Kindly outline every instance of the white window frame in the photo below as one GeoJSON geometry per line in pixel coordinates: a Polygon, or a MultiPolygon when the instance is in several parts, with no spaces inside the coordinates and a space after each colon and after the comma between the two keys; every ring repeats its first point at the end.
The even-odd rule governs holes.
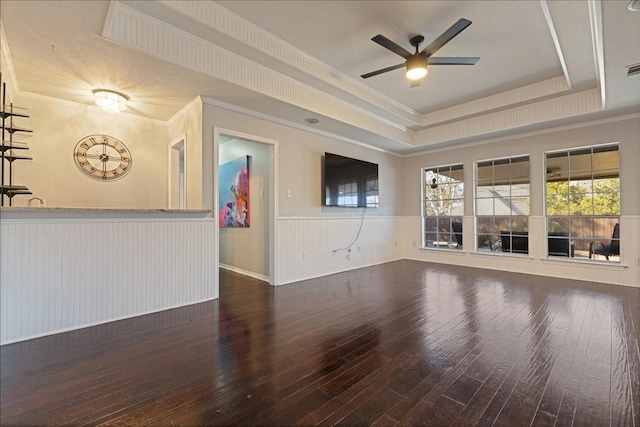
{"type": "MultiPolygon", "coordinates": [[[[460,163],[421,168],[421,186],[422,248],[435,249],[449,249],[462,250],[462,225],[464,214],[464,165],[460,163]],[[438,186],[446,186],[453,191],[452,197],[429,200],[427,198],[427,185],[433,189],[432,184],[438,186]],[[433,215],[428,213],[426,207],[428,203],[437,203],[442,205],[449,204],[448,206],[441,206],[441,210],[448,211],[441,215],[437,213],[433,215]],[[461,171],[461,179],[453,181],[449,178],[457,172],[453,171],[461,171]],[[433,172],[436,182],[427,182],[427,172],[433,172]],[[449,175],[442,173],[447,171],[449,175]]],[[[438,212],[437,207],[434,211],[438,212]]]]}
{"type": "Polygon", "coordinates": [[[531,163],[529,154],[521,154],[512,156],[480,160],[474,163],[474,216],[476,223],[475,234],[476,252],[491,252],[499,254],[528,254],[530,245],[529,232],[531,189],[531,163]],[[485,190],[479,190],[485,187],[478,184],[491,182],[491,197],[481,197],[485,190]],[[491,175],[480,177],[479,167],[490,166],[491,175]],[[488,207],[479,207],[480,202],[490,202],[491,214],[483,213],[488,207]],[[517,168],[513,165],[526,162],[528,167],[520,172],[516,172],[517,168]],[[500,195],[496,189],[496,184],[502,190],[500,195]],[[491,219],[491,225],[484,224],[487,219],[491,219]]]}
{"type": "Polygon", "coordinates": [[[577,259],[581,261],[620,263],[620,223],[622,199],[621,195],[620,150],[619,143],[602,144],[544,152],[545,175],[544,188],[544,207],[546,235],[549,242],[547,257],[553,259],[577,259]],[[549,202],[551,198],[562,197],[562,193],[549,193],[550,178],[557,182],[563,182],[566,178],[568,185],[566,196],[567,204],[566,214],[549,214],[549,202]],[[610,212],[595,214],[596,197],[607,194],[617,198],[618,204],[610,212]],[[603,189],[596,184],[601,179],[617,179],[617,192],[599,192],[594,190],[603,189]],[[595,164],[594,153],[615,151],[617,155],[615,160],[608,160],[606,164],[595,164]],[[572,210],[574,203],[582,204],[581,198],[591,199],[592,214],[585,213],[583,207],[577,207],[576,214],[572,210]],[[570,247],[567,258],[563,258],[565,251],[554,252],[551,247],[552,240],[556,242],[554,246],[561,242],[570,247]],[[586,151],[590,151],[590,170],[578,164],[577,156],[584,155],[586,151]],[[548,160],[558,158],[567,153],[567,171],[558,166],[559,161],[553,162],[548,160]],[[571,192],[571,185],[584,189],[584,193],[575,194],[571,192]],[[617,173],[615,177],[609,177],[613,172],[617,173]]]}

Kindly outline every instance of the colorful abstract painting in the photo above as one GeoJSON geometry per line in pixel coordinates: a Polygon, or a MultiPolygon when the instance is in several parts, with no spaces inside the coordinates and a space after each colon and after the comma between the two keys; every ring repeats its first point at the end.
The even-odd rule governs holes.
{"type": "Polygon", "coordinates": [[[220,227],[249,227],[250,221],[249,186],[249,166],[250,156],[244,156],[219,166],[219,210],[218,215],[220,227]]]}

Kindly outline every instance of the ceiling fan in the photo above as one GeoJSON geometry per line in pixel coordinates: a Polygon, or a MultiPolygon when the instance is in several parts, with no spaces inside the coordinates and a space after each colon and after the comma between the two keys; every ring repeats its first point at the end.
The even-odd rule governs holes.
{"type": "Polygon", "coordinates": [[[406,60],[404,63],[388,67],[361,75],[363,79],[369,78],[384,73],[398,69],[406,66],[406,77],[414,82],[411,87],[419,86],[419,82],[427,73],[427,65],[475,65],[480,58],[478,57],[432,57],[433,54],[470,25],[472,22],[466,19],[461,18],[441,35],[427,46],[421,51],[419,51],[420,44],[424,41],[424,37],[420,35],[415,36],[410,39],[410,44],[415,47],[415,53],[412,54],[399,45],[380,34],[372,38],[373,41],[402,57],[406,60]]]}

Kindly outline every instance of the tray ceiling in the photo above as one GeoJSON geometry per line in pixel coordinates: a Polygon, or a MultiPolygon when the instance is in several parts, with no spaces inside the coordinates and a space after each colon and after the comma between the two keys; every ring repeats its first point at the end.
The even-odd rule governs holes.
{"type": "Polygon", "coordinates": [[[130,113],[166,121],[196,97],[300,127],[310,126],[303,119],[313,116],[321,119],[312,129],[384,150],[408,153],[598,118],[640,112],[640,76],[626,77],[625,66],[640,62],[640,13],[627,10],[625,1],[455,1],[406,2],[402,1],[345,2],[323,1],[54,1],[2,2],[3,55],[9,54],[18,91],[91,105],[91,90],[99,86],[124,92],[131,97],[130,113]],[[425,46],[463,16],[473,24],[439,50],[436,56],[480,56],[480,61],[474,66],[433,66],[419,87],[411,88],[401,69],[364,80],[358,77],[364,73],[403,62],[401,58],[370,40],[380,33],[412,52],[408,39],[415,35],[425,36],[425,46]]]}

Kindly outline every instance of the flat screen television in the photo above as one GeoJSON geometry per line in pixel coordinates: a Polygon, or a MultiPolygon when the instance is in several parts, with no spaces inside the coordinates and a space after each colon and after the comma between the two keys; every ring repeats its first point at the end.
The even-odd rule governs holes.
{"type": "Polygon", "coordinates": [[[323,160],[323,181],[322,192],[323,206],[332,207],[348,207],[353,208],[364,207],[371,208],[379,206],[379,191],[378,164],[368,162],[331,153],[325,153],[323,160]]]}

